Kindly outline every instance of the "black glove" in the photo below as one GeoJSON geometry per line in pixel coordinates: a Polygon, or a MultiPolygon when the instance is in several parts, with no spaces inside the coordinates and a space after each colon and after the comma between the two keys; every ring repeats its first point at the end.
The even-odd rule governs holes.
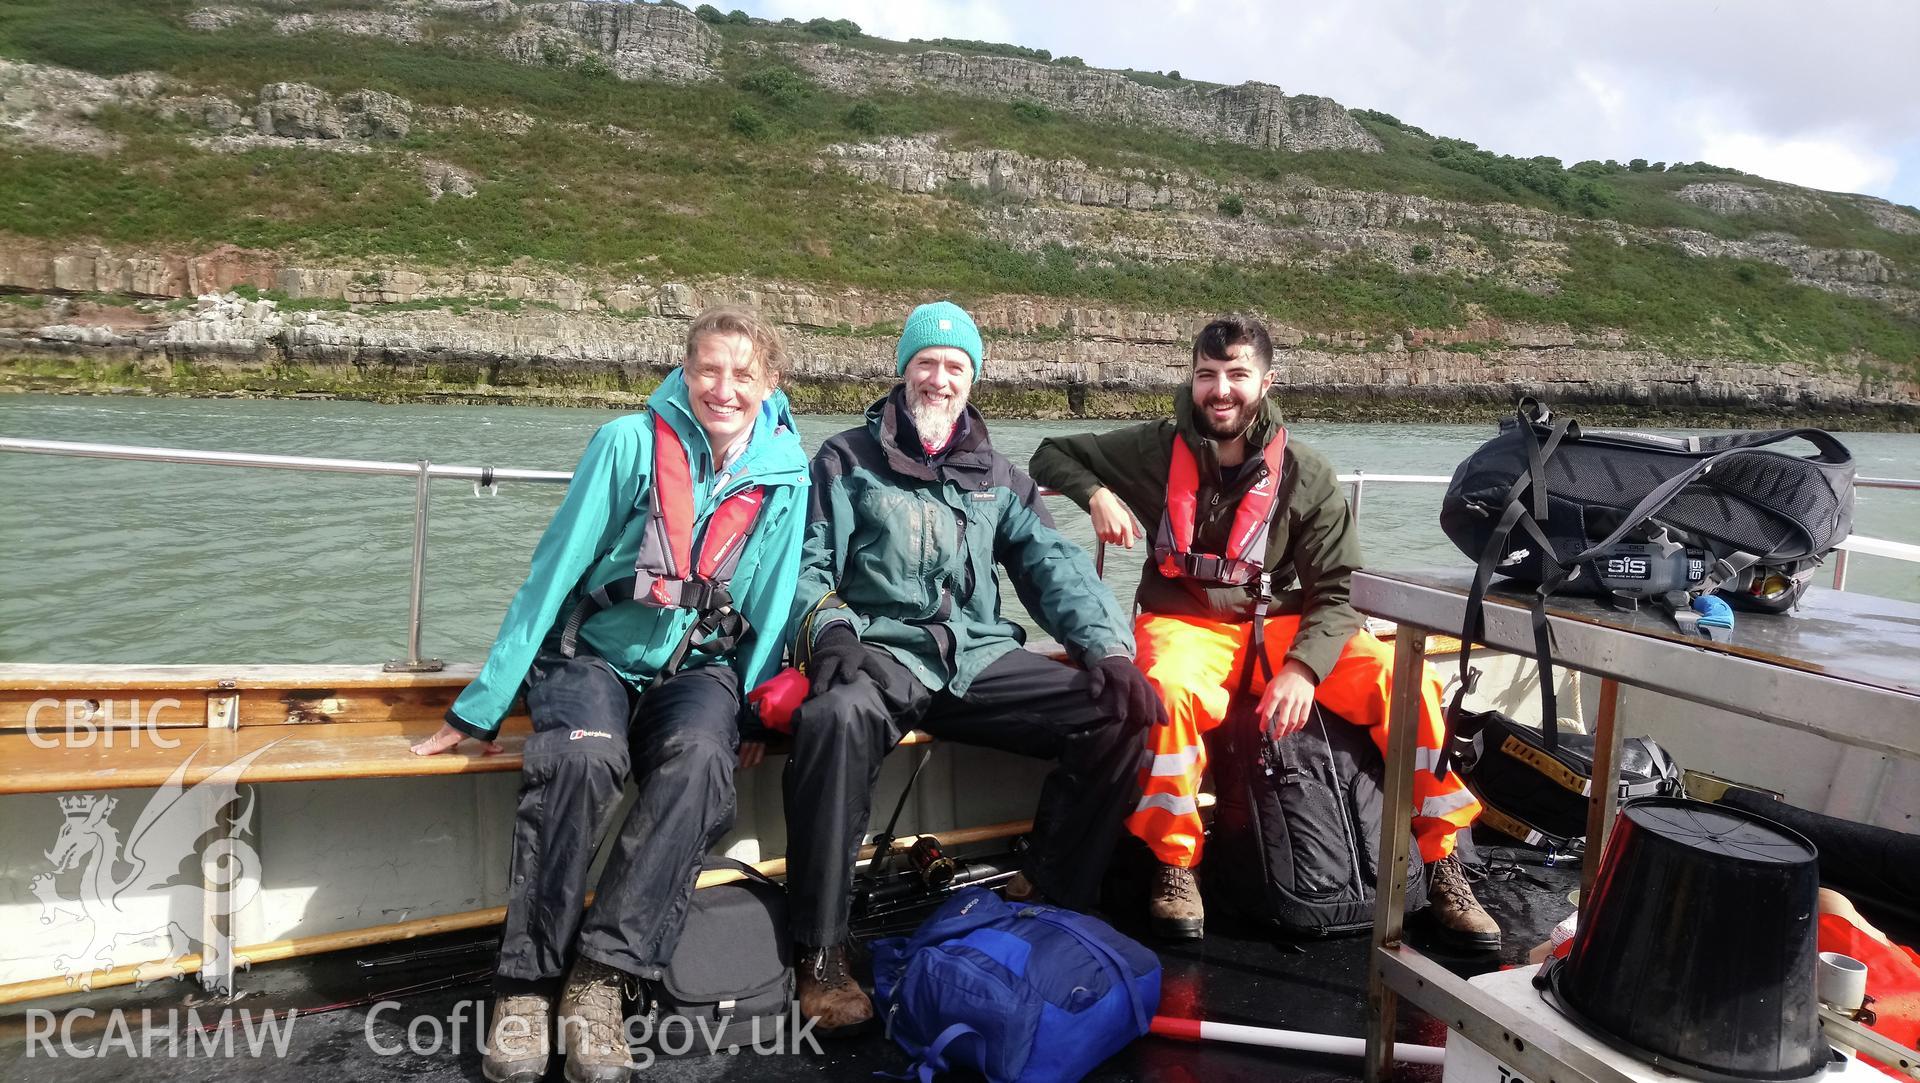
{"type": "Polygon", "coordinates": [[[1169,720],[1161,700],[1142,672],[1126,656],[1112,655],[1100,660],[1087,670],[1089,678],[1088,694],[1106,714],[1122,718],[1129,727],[1141,727],[1149,723],[1164,724],[1169,720]]]}
{"type": "Polygon", "coordinates": [[[856,673],[864,671],[877,682],[884,680],[886,675],[873,650],[861,641],[849,622],[835,621],[819,634],[814,643],[808,667],[810,695],[819,695],[833,687],[850,682],[856,673]]]}

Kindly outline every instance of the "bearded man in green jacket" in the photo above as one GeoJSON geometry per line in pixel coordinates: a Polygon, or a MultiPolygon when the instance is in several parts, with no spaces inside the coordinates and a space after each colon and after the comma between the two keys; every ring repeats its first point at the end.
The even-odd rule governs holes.
{"type": "Polygon", "coordinates": [[[795,597],[794,658],[809,673],[810,693],[792,718],[793,744],[785,775],[788,877],[800,1009],[827,1035],[849,1032],[872,1019],[872,1004],[848,971],[846,942],[853,864],[869,821],[872,789],[887,751],[916,726],[938,737],[1057,761],[1041,790],[1027,866],[1008,889],[1009,899],[1044,898],[1077,909],[1092,904],[1134,794],[1143,745],[1139,729],[1158,714],[1158,703],[1132,659],[1133,640],[1122,612],[1085,552],[1058,533],[1033,481],[992,448],[983,419],[967,400],[982,367],[983,343],[972,318],[956,305],[939,301],[913,310],[895,352],[903,381],[867,411],[866,424],[829,438],[814,457],[801,571],[795,597]],[[1079,669],[1022,649],[1023,631],[1000,614],[1000,568],[1037,622],[1066,647],[1079,669]]]}
{"type": "MultiPolygon", "coordinates": [[[[1202,736],[1222,723],[1237,687],[1257,696],[1262,727],[1276,740],[1305,727],[1316,702],[1337,718],[1365,727],[1384,753],[1392,652],[1366,630],[1349,601],[1351,575],[1362,563],[1358,536],[1335,472],[1324,456],[1288,434],[1269,395],[1273,384],[1271,337],[1259,320],[1231,314],[1209,323],[1195,339],[1188,383],[1175,394],[1175,417],[1100,433],[1046,439],[1029,463],[1033,476],[1089,510],[1097,535],[1108,544],[1134,545],[1136,515],[1154,534],[1138,591],[1137,656],[1170,720],[1150,733],[1151,759],[1129,827],[1162,863],[1149,914],[1157,934],[1191,939],[1203,933],[1204,913],[1194,874],[1206,839],[1197,799],[1209,752],[1202,736]]],[[[1476,819],[1481,807],[1456,774],[1415,772],[1413,834],[1429,874],[1427,920],[1438,935],[1467,950],[1492,950],[1500,944],[1500,928],[1479,904],[1454,853],[1455,834],[1476,819]]],[[[1430,769],[1444,744],[1439,678],[1428,666],[1420,683],[1419,763],[1430,769]]]]}

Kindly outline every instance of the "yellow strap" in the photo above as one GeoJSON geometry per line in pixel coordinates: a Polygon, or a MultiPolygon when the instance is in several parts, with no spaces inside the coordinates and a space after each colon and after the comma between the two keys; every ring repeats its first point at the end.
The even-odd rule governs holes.
{"type": "Polygon", "coordinates": [[[800,634],[796,637],[795,658],[795,668],[803,674],[807,673],[811,658],[813,632],[812,623],[818,613],[828,600],[836,595],[837,591],[829,590],[813,605],[802,619],[800,626],[800,634]],[[806,658],[800,657],[804,649],[806,658]]]}

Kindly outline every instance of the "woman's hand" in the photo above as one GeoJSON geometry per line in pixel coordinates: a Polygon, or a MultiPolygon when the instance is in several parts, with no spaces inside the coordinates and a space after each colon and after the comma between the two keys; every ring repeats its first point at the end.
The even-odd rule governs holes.
{"type": "MultiPolygon", "coordinates": [[[[464,741],[472,738],[449,724],[443,723],[439,730],[427,738],[411,746],[412,753],[418,756],[428,756],[447,752],[454,749],[464,741]]],[[[483,741],[482,745],[483,755],[495,755],[504,752],[503,746],[497,741],[483,741]]]]}
{"type": "Polygon", "coordinates": [[[763,761],[765,754],[765,743],[760,741],[742,741],[739,746],[739,769],[744,770],[757,766],[763,761]]]}
{"type": "Polygon", "coordinates": [[[1132,548],[1138,533],[1133,517],[1124,504],[1111,490],[1104,487],[1095,491],[1089,502],[1089,512],[1097,537],[1103,542],[1132,548]]]}

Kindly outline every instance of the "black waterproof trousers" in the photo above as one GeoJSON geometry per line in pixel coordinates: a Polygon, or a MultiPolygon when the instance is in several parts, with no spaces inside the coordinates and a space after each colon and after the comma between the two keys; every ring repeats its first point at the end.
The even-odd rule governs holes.
{"type": "Polygon", "coordinates": [[[791,934],[798,943],[816,948],[846,939],[855,859],[870,819],[872,792],[885,756],[907,732],[919,727],[938,738],[1058,761],[1041,788],[1026,873],[1044,895],[1060,905],[1083,909],[1093,904],[1125,818],[1137,800],[1144,739],[1121,718],[1104,715],[1089,697],[1087,673],[1018,648],[984,669],[963,696],[931,692],[884,649],[870,647],[885,677],[878,679],[862,669],[844,683],[808,698],[795,713],[792,749],[784,776],[791,934]]]}
{"type": "Polygon", "coordinates": [[[679,939],[703,857],[731,826],[737,810],[734,783],[741,698],[738,676],[724,665],[689,668],[651,686],[639,698],[602,658],[584,652],[570,659],[543,653],[530,672],[527,700],[534,730],[526,745],[511,862],[510,893],[495,981],[505,992],[545,987],[562,977],[578,952],[629,974],[657,978],[679,939]],[[617,810],[630,769],[639,791],[619,830],[589,909],[583,910],[592,859],[617,810]]]}

